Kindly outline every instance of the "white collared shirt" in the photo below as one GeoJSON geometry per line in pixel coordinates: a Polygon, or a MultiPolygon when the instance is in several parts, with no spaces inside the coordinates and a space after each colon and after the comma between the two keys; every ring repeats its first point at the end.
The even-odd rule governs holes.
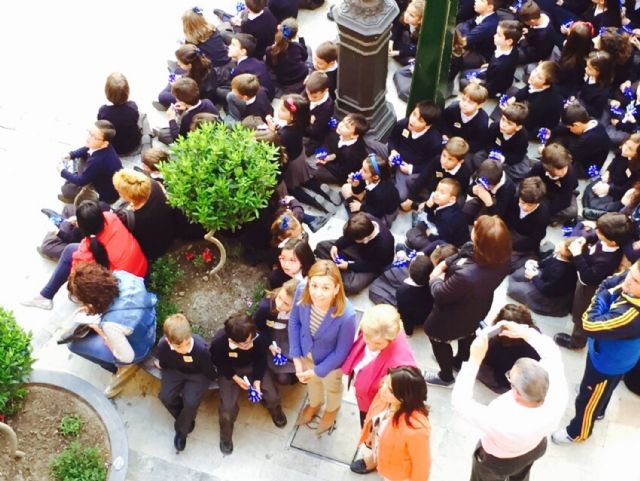
{"type": "Polygon", "coordinates": [[[494,57],[497,58],[511,54],[513,48],[512,48],[508,50],[502,50],[497,48],[494,52],[494,57]]]}
{"type": "Polygon", "coordinates": [[[243,56],[239,58],[236,63],[236,67],[243,61],[249,57],[247,56],[243,56]]]}
{"type": "Polygon", "coordinates": [[[371,191],[376,187],[378,186],[379,182],[374,182],[376,183],[371,183],[366,185],[365,188],[367,191],[371,191]]]}
{"type": "Polygon", "coordinates": [[[198,103],[192,106],[186,110],[183,114],[183,116],[185,115],[192,110],[200,106],[202,102],[203,101],[199,100],[198,103]]]}
{"type": "Polygon", "coordinates": [[[357,136],[356,138],[349,140],[342,140],[342,137],[338,142],[338,148],[342,148],[341,147],[353,145],[358,139],[357,136]]]}
{"type": "Polygon", "coordinates": [[[519,217],[521,219],[525,218],[525,217],[534,212],[536,211],[539,206],[539,203],[538,205],[530,211],[529,212],[525,212],[520,206],[519,208],[520,212],[519,217]]]}
{"type": "Polygon", "coordinates": [[[415,132],[410,130],[412,140],[415,140],[421,137],[429,131],[430,127],[431,126],[427,126],[423,131],[419,132],[415,132]]]}
{"type": "Polygon", "coordinates": [[[545,28],[549,25],[550,19],[546,14],[542,13],[540,14],[541,21],[539,25],[532,27],[532,29],[541,29],[545,28]]]}
{"type": "Polygon", "coordinates": [[[257,97],[258,96],[255,96],[245,101],[246,106],[247,105],[250,105],[254,103],[256,101],[257,97]]]}
{"type": "Polygon", "coordinates": [[[477,26],[478,25],[483,21],[489,16],[493,14],[495,12],[491,12],[483,15],[479,15],[475,18],[475,22],[477,26]]]}
{"type": "Polygon", "coordinates": [[[310,102],[310,110],[312,110],[316,107],[322,104],[327,101],[329,97],[329,93],[328,90],[327,90],[322,98],[317,102],[310,102]]]}
{"type": "Polygon", "coordinates": [[[477,114],[479,110],[477,110],[473,115],[469,116],[465,115],[464,113],[460,112],[462,122],[465,123],[467,123],[473,119],[477,114]]]}
{"type": "Polygon", "coordinates": [[[528,88],[529,93],[534,93],[541,92],[548,89],[551,86],[547,86],[542,88],[534,88],[530,86],[528,88]]]}
{"type": "MultiPolygon", "coordinates": [[[[186,353],[184,354],[190,354],[193,349],[194,345],[194,341],[193,337],[191,337],[189,347],[186,353]]],[[[170,343],[168,343],[170,348],[170,350],[175,351],[175,350],[174,346],[170,343]]]]}
{"type": "Polygon", "coordinates": [[[255,13],[250,10],[248,10],[248,14],[247,17],[249,20],[253,20],[257,18],[263,14],[264,12],[264,10],[259,11],[261,12],[255,13]]]}
{"type": "Polygon", "coordinates": [[[447,173],[453,176],[459,171],[463,163],[461,161],[455,168],[450,170],[444,169],[447,173]]]}

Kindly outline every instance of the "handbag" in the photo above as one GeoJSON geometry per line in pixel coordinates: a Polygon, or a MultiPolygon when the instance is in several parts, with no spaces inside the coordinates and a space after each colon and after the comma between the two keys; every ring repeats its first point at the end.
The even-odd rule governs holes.
{"type": "Polygon", "coordinates": [[[64,332],[58,340],[56,344],[65,344],[73,341],[80,340],[86,337],[93,330],[89,324],[77,323],[64,332]]]}

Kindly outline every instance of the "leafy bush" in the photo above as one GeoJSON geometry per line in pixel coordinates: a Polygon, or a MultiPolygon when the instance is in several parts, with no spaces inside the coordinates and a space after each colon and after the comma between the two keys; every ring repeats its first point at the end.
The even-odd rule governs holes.
{"type": "Polygon", "coordinates": [[[163,175],[168,194],[169,203],[183,211],[189,220],[200,224],[210,231],[217,231],[227,229],[234,230],[241,225],[258,217],[260,209],[265,208],[277,182],[278,164],[278,151],[274,145],[256,140],[252,132],[239,125],[232,129],[221,123],[207,123],[174,143],[171,149],[171,161],[162,163],[159,167],[163,175]]]}
{"type": "Polygon", "coordinates": [[[151,273],[149,279],[149,290],[157,295],[158,299],[156,306],[156,339],[162,338],[163,332],[163,325],[166,318],[171,315],[179,312],[179,308],[175,303],[171,302],[170,298],[174,285],[183,277],[183,271],[179,268],[178,263],[172,256],[168,254],[154,261],[151,269],[151,273]]]}
{"type": "Polygon", "coordinates": [[[9,415],[16,413],[21,407],[22,401],[27,392],[23,385],[31,374],[33,362],[31,344],[31,334],[26,332],[18,325],[12,312],[7,311],[0,307],[0,414],[9,415]]]}
{"type": "Polygon", "coordinates": [[[58,431],[60,435],[64,436],[77,437],[79,434],[84,424],[84,422],[80,416],[76,415],[65,415],[62,419],[59,426],[58,431]]]}
{"type": "Polygon", "coordinates": [[[100,451],[99,447],[89,448],[82,448],[79,442],[74,441],[58,455],[54,457],[50,464],[51,474],[56,481],[106,481],[107,470],[100,451]]]}

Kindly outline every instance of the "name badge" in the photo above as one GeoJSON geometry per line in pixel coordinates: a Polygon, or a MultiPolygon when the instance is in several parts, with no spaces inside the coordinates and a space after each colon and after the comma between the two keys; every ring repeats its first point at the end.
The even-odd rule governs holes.
{"type": "Polygon", "coordinates": [[[229,352],[228,355],[230,358],[236,358],[238,357],[238,353],[234,352],[229,352]]]}
{"type": "Polygon", "coordinates": [[[183,356],[183,361],[187,363],[191,363],[193,362],[193,358],[190,356],[183,356]]]}
{"type": "Polygon", "coordinates": [[[402,135],[404,138],[408,138],[410,135],[410,131],[407,129],[403,129],[402,134],[402,135]]]}
{"type": "Polygon", "coordinates": [[[310,123],[313,124],[315,123],[316,119],[315,115],[311,115],[310,119],[310,123]]]}
{"type": "Polygon", "coordinates": [[[453,125],[455,128],[460,129],[461,127],[461,123],[459,122],[455,122],[453,125]]]}
{"type": "Polygon", "coordinates": [[[274,326],[274,322],[275,321],[270,320],[266,321],[266,326],[269,327],[273,328],[274,326]]]}
{"type": "Polygon", "coordinates": [[[499,146],[501,145],[501,141],[498,137],[498,139],[496,139],[495,143],[497,143],[495,144],[499,146]]]}
{"type": "Polygon", "coordinates": [[[625,173],[627,177],[631,177],[632,173],[628,167],[625,171],[625,173]]]}
{"type": "Polygon", "coordinates": [[[444,177],[444,173],[440,171],[436,171],[435,174],[437,178],[442,178],[444,177]]]}

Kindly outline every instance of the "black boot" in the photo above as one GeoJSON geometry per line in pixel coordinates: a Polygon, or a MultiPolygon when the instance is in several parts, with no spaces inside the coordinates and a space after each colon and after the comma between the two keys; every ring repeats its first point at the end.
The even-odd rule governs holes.
{"type": "Polygon", "coordinates": [[[233,427],[234,423],[231,419],[224,415],[221,415],[220,420],[220,449],[223,454],[228,455],[233,452],[233,444],[232,439],[233,427]]]}

